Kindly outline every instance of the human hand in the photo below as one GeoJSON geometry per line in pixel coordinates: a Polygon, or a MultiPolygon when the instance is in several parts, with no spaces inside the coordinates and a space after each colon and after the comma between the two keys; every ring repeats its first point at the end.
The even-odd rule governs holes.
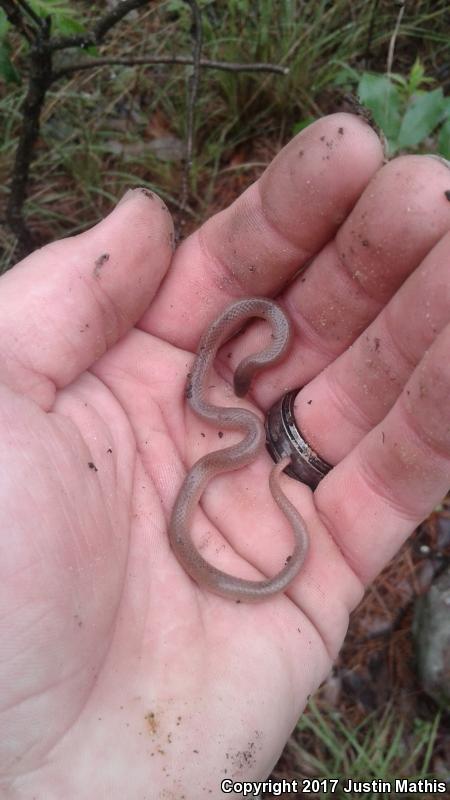
{"type": "MultiPolygon", "coordinates": [[[[269,773],[308,696],[325,677],[345,635],[349,613],[361,599],[362,591],[444,494],[450,479],[449,369],[450,250],[450,171],[436,159],[411,156],[397,159],[381,169],[383,151],[373,131],[356,117],[340,113],[319,121],[295,138],[233,206],[212,218],[180,246],[172,260],[172,223],[160,199],[136,189],[108,218],[87,233],[40,249],[0,280],[2,354],[0,380],[2,526],[1,605],[3,656],[1,666],[0,781],[5,799],[183,798],[220,797],[220,780],[261,779],[269,773]],[[310,548],[305,566],[287,592],[261,604],[235,604],[200,589],[183,571],[168,546],[167,526],[176,493],[187,468],[201,455],[235,440],[230,432],[222,440],[186,409],[183,386],[202,329],[233,299],[254,294],[277,297],[291,318],[296,338],[288,359],[255,381],[250,406],[264,413],[285,390],[304,385],[296,400],[297,420],[305,438],[334,468],[314,492],[285,477],[282,486],[309,524],[310,548]],[[284,286],[310,260],[306,271],[284,286]]],[[[204,496],[194,533],[205,557],[232,574],[255,578],[276,573],[291,543],[290,528],[271,502],[267,481],[271,460],[266,454],[248,469],[214,479],[204,496]]],[[[257,323],[224,348],[211,398],[219,404],[244,404],[231,396],[230,377],[241,356],[259,348],[267,330],[257,323]]]]}

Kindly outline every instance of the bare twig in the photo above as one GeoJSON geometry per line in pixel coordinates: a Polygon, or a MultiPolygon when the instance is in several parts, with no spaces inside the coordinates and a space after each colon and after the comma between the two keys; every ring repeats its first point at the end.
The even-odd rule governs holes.
{"type": "Polygon", "coordinates": [[[123,0],[95,23],[91,31],[81,34],[63,37],[54,37],[49,45],[52,51],[74,47],[88,47],[99,43],[111,29],[132,10],[150,5],[155,0],[123,0]]]}
{"type": "Polygon", "coordinates": [[[6,218],[11,229],[17,237],[19,245],[20,255],[25,255],[33,249],[34,243],[32,235],[23,218],[23,207],[26,197],[30,167],[34,152],[34,146],[39,134],[39,125],[41,109],[52,78],[51,55],[46,46],[48,39],[50,27],[49,19],[35,36],[35,41],[30,53],[30,69],[28,87],[22,109],[22,125],[15,157],[9,196],[6,212],[6,218]]]}
{"type": "Polygon", "coordinates": [[[184,169],[182,179],[181,202],[182,209],[186,206],[187,202],[190,174],[192,166],[194,115],[195,105],[197,100],[200,74],[200,63],[202,43],[202,38],[201,15],[196,0],[185,0],[191,8],[192,20],[191,33],[193,42],[192,53],[193,72],[189,80],[187,111],[186,141],[184,169]]]}
{"type": "Polygon", "coordinates": [[[23,218],[23,208],[26,198],[31,163],[34,156],[34,147],[39,134],[40,118],[47,91],[55,79],[52,66],[53,58],[53,51],[61,48],[83,44],[98,43],[108,31],[132,9],[149,4],[149,0],[124,0],[96,22],[91,33],[87,37],[56,37],[50,40],[50,31],[51,17],[38,18],[25,0],[0,0],[0,5],[5,11],[9,20],[30,43],[30,65],[27,91],[22,108],[22,123],[14,163],[10,187],[10,193],[6,209],[6,217],[9,227],[17,237],[19,258],[30,253],[35,244],[32,234],[23,218]],[[36,28],[29,25],[26,16],[30,16],[36,28]]]}
{"type": "Polygon", "coordinates": [[[4,11],[8,20],[24,37],[28,42],[32,42],[35,31],[29,24],[28,20],[25,19],[20,8],[14,0],[0,0],[0,6],[4,11]]]}
{"type": "Polygon", "coordinates": [[[16,0],[17,4],[21,6],[23,10],[34,22],[38,27],[42,27],[42,20],[34,11],[30,6],[26,0],[16,0]]]}
{"type": "MultiPolygon", "coordinates": [[[[156,57],[146,56],[144,57],[102,57],[84,60],[61,68],[54,71],[53,76],[54,81],[72,74],[77,71],[93,69],[100,67],[120,65],[128,66],[151,65],[174,65],[189,66],[194,64],[192,57],[176,56],[160,56],[156,57]]],[[[198,65],[203,69],[214,69],[232,72],[266,72],[284,75],[289,74],[289,68],[270,63],[257,62],[253,63],[227,62],[201,58],[198,65]]]]}
{"type": "Polygon", "coordinates": [[[192,65],[193,73],[190,80],[187,107],[187,123],[185,169],[180,205],[183,210],[187,210],[188,185],[194,144],[194,118],[201,69],[218,69],[233,72],[270,72],[286,75],[289,70],[283,66],[266,63],[238,63],[217,61],[201,58],[202,37],[200,12],[196,0],[185,0],[191,8],[193,48],[191,57],[178,56],[140,57],[102,57],[73,62],[55,70],[53,64],[54,52],[74,47],[84,47],[100,43],[109,31],[132,10],[147,7],[153,0],[122,0],[94,23],[92,30],[79,35],[50,37],[51,17],[39,17],[26,0],[0,0],[0,8],[4,9],[8,19],[30,44],[28,87],[22,108],[22,121],[11,180],[9,198],[6,210],[6,221],[17,238],[20,258],[30,252],[35,243],[23,216],[23,209],[26,198],[31,163],[34,156],[34,149],[39,133],[40,118],[47,91],[54,82],[82,70],[92,70],[109,65],[192,65]]]}

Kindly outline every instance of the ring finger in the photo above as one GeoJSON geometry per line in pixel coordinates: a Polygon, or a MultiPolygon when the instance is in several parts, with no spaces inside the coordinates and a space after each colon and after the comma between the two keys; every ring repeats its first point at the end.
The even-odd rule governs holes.
{"type": "MultiPolygon", "coordinates": [[[[394,404],[406,382],[426,351],[450,319],[450,272],[448,268],[448,254],[450,247],[450,203],[445,192],[450,183],[450,170],[434,159],[419,157],[404,157],[390,163],[376,174],[336,236],[284,293],[282,299],[293,321],[298,347],[291,358],[279,368],[273,383],[287,387],[305,386],[297,396],[295,406],[296,419],[307,441],[329,463],[337,463],[380,421],[394,404]]],[[[255,388],[257,398],[265,407],[270,384],[255,388]]],[[[242,352],[238,344],[232,363],[239,360],[242,352]]],[[[253,348],[246,340],[245,351],[253,348]]]]}

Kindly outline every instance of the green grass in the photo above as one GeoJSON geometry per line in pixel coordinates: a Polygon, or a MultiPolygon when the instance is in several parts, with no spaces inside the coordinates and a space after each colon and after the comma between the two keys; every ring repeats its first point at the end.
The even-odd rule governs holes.
{"type": "MultiPolygon", "coordinates": [[[[391,703],[385,709],[371,714],[359,725],[350,728],[339,712],[320,710],[312,700],[298,724],[296,733],[289,743],[289,747],[295,759],[302,777],[312,776],[319,781],[340,778],[336,790],[328,795],[322,792],[308,795],[312,797],[332,797],[338,800],[359,800],[362,794],[344,791],[347,780],[367,782],[384,781],[394,786],[396,779],[407,778],[410,782],[424,779],[445,781],[445,775],[436,776],[431,773],[431,760],[437,737],[441,718],[438,712],[431,721],[416,718],[412,725],[407,725],[391,703]]],[[[373,791],[363,794],[367,800],[391,800],[393,793],[373,791]]],[[[417,798],[431,796],[418,793],[417,798]]],[[[288,777],[277,773],[277,778],[288,777]]]]}
{"type": "MultiPolygon", "coordinates": [[[[361,74],[366,68],[382,74],[398,13],[397,4],[383,0],[379,2],[328,0],[306,3],[301,0],[231,0],[224,2],[201,0],[204,57],[242,62],[270,62],[290,67],[288,76],[260,73],[229,73],[203,69],[196,107],[194,153],[187,215],[190,227],[200,223],[220,203],[222,182],[232,178],[235,168],[252,181],[263,169],[250,163],[264,164],[304,121],[341,108],[343,65],[361,74]],[[241,149],[245,156],[234,168],[232,156],[241,149]],[[370,31],[370,53],[366,50],[370,31]]],[[[182,146],[186,135],[186,99],[191,68],[182,66],[132,67],[107,67],[77,74],[52,86],[42,116],[41,135],[32,170],[26,214],[31,227],[44,240],[74,233],[98,221],[130,185],[145,185],[159,192],[174,212],[178,210],[183,165],[180,159],[164,161],[149,147],[155,139],[173,136],[182,146]]],[[[190,12],[183,0],[165,0],[126,18],[113,30],[97,55],[191,54],[190,12]]],[[[446,25],[447,2],[418,0],[408,3],[396,43],[395,72],[408,75],[419,51],[426,76],[433,79],[448,59],[449,41],[446,25]]],[[[0,203],[4,204],[20,121],[19,111],[26,83],[9,82],[0,93],[0,116],[4,122],[0,149],[0,203]]],[[[35,0],[34,7],[39,14],[48,8],[53,14],[55,32],[68,33],[90,27],[91,21],[104,11],[104,3],[94,3],[82,14],[65,0],[35,0]]],[[[15,32],[0,25],[0,38],[6,35],[16,73],[26,77],[26,46],[15,32]]],[[[5,228],[0,235],[3,269],[14,259],[14,241],[5,228]]],[[[82,58],[87,54],[72,49],[71,57],[82,58]]]]}

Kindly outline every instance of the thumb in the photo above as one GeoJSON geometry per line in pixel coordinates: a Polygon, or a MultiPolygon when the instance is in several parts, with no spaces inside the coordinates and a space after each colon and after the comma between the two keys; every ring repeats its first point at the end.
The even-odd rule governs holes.
{"type": "Polygon", "coordinates": [[[47,410],[51,408],[56,390],[71,382],[123,336],[140,318],[154,296],[169,266],[173,249],[173,224],[168,210],[159,197],[143,188],[127,192],[112,213],[93,228],[79,235],[52,243],[33,253],[0,279],[0,340],[3,344],[0,362],[0,380],[14,390],[26,394],[47,410]]]}

